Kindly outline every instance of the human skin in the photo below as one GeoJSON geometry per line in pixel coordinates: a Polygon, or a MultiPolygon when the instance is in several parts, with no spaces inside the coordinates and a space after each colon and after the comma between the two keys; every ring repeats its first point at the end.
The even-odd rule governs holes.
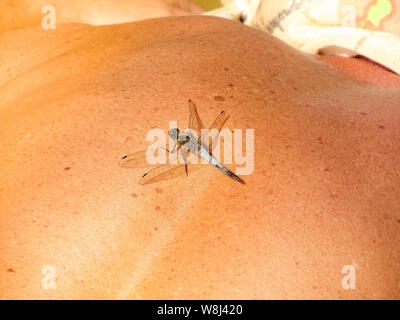
{"type": "Polygon", "coordinates": [[[56,18],[57,23],[81,23],[99,25],[128,22],[150,18],[194,14],[199,14],[204,11],[198,6],[188,0],[80,0],[54,0],[50,1],[44,0],[0,0],[0,33],[11,30],[24,28],[39,25],[48,12],[47,10],[42,14],[42,8],[50,4],[55,8],[56,18]]]}
{"type": "Polygon", "coordinates": [[[397,76],[375,66],[366,67],[370,72],[361,73],[367,62],[353,60],[351,69],[330,57],[326,63],[319,58],[301,53],[269,35],[234,22],[210,17],[173,17],[109,26],[58,25],[56,30],[46,31],[39,27],[5,33],[0,36],[1,57],[0,78],[0,298],[7,299],[73,298],[78,299],[350,299],[400,298],[400,188],[399,184],[400,128],[400,87],[397,76]],[[204,124],[209,124],[222,109],[230,115],[225,127],[255,130],[255,168],[242,185],[210,166],[204,166],[184,177],[142,186],[135,182],[144,170],[125,170],[118,165],[122,155],[146,147],[145,135],[153,127],[168,129],[168,120],[176,120],[185,127],[188,118],[187,99],[194,99],[204,124]],[[356,289],[342,288],[343,266],[354,266],[356,274],[356,289]],[[44,266],[53,266],[56,273],[56,289],[44,289],[44,266]]]}

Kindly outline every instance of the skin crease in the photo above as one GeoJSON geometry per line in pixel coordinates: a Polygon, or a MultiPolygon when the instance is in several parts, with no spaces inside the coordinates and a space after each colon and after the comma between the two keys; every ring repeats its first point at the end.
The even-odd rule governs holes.
{"type": "MultiPolygon", "coordinates": [[[[99,299],[110,298],[139,299],[315,299],[319,298],[350,299],[400,298],[400,198],[399,173],[400,87],[397,78],[379,87],[377,78],[398,77],[364,61],[354,61],[353,69],[338,70],[318,58],[301,53],[269,35],[231,21],[209,17],[172,17],[111,26],[59,25],[55,31],[47,32],[38,27],[6,33],[0,36],[1,59],[8,63],[0,66],[0,270],[0,297],[4,299],[31,298],[99,299]],[[222,109],[230,115],[226,128],[255,128],[255,169],[243,185],[227,177],[211,166],[204,166],[185,177],[142,186],[135,183],[144,170],[124,170],[117,165],[122,155],[146,147],[145,135],[153,126],[168,130],[168,120],[177,120],[180,126],[187,126],[187,99],[194,99],[204,124],[209,124],[222,109]],[[56,269],[56,290],[42,289],[43,267],[49,265],[56,269]],[[356,290],[344,290],[342,267],[353,265],[356,271],[356,290]],[[364,77],[353,70],[366,66],[377,76],[364,77]]],[[[332,66],[339,60],[327,59],[332,66]]]]}

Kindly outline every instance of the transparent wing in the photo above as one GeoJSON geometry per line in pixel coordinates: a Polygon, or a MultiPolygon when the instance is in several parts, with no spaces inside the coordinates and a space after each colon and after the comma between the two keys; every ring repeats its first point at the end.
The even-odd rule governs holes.
{"type": "Polygon", "coordinates": [[[221,130],[221,129],[223,125],[227,119],[227,115],[226,115],[225,111],[221,111],[221,112],[216,118],[209,128],[210,132],[213,129],[221,130]]]}
{"type": "Polygon", "coordinates": [[[217,144],[219,137],[220,130],[221,130],[223,125],[226,121],[228,117],[227,116],[225,112],[226,111],[222,111],[217,117],[211,125],[208,130],[207,134],[202,136],[201,138],[201,142],[203,146],[209,146],[210,140],[211,142],[211,148],[209,148],[209,152],[213,150],[217,144]]]}
{"type": "Polygon", "coordinates": [[[143,185],[145,184],[152,183],[164,180],[168,180],[182,175],[185,175],[185,172],[184,165],[180,164],[159,164],[161,165],[157,165],[153,168],[144,174],[139,180],[139,184],[143,185]]]}
{"type": "MultiPolygon", "coordinates": [[[[143,185],[160,181],[173,179],[179,176],[186,175],[184,159],[181,153],[177,157],[177,164],[173,164],[169,163],[156,165],[143,175],[139,180],[139,184],[143,185]]],[[[199,166],[192,165],[192,159],[198,155],[190,154],[187,158],[187,163],[188,173],[193,171],[199,166]]]]}
{"type": "MultiPolygon", "coordinates": [[[[142,168],[150,166],[150,165],[146,158],[147,148],[146,150],[136,151],[138,152],[131,153],[122,157],[119,164],[122,168],[130,169],[135,168],[142,168]]],[[[175,141],[170,143],[166,144],[156,147],[153,152],[166,152],[166,153],[167,158],[169,153],[175,153],[176,151],[176,145],[175,141]]]]}
{"type": "Polygon", "coordinates": [[[200,137],[201,130],[203,127],[202,123],[198,114],[196,106],[192,100],[190,98],[189,101],[189,111],[190,115],[189,120],[189,128],[193,130],[194,130],[197,135],[197,137],[200,137]]]}

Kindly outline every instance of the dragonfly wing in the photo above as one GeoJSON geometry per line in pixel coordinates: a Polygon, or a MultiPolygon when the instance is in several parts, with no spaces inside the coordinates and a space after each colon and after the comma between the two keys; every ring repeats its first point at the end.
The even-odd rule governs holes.
{"type": "Polygon", "coordinates": [[[210,152],[214,149],[217,144],[219,137],[220,130],[221,130],[223,125],[227,119],[227,115],[226,115],[225,111],[222,111],[217,117],[214,121],[209,128],[207,133],[206,135],[201,137],[201,141],[202,145],[206,146],[210,146],[209,145],[211,139],[212,146],[212,149],[209,148],[210,152]]]}
{"type": "Polygon", "coordinates": [[[189,111],[190,115],[189,120],[189,128],[195,131],[197,135],[197,137],[200,137],[201,131],[201,130],[203,127],[202,123],[198,114],[196,106],[193,101],[189,99],[189,111]]]}
{"type": "Polygon", "coordinates": [[[131,153],[125,156],[120,160],[119,165],[123,168],[127,168],[125,169],[132,168],[141,168],[149,166],[149,165],[146,159],[146,154],[147,150],[143,150],[137,152],[131,153]]]}
{"type": "Polygon", "coordinates": [[[143,185],[145,184],[152,183],[164,180],[168,180],[185,174],[184,164],[160,164],[151,169],[142,176],[139,180],[139,184],[143,185]]]}
{"type": "Polygon", "coordinates": [[[144,174],[139,180],[139,184],[143,184],[142,185],[156,182],[165,180],[169,180],[187,174],[187,172],[191,172],[200,167],[192,164],[194,163],[200,163],[192,161],[194,158],[198,158],[198,155],[190,153],[189,156],[183,156],[180,151],[177,159],[177,163],[170,163],[157,165],[144,174]],[[186,162],[186,168],[184,167],[186,162]]]}
{"type": "MultiPolygon", "coordinates": [[[[138,151],[137,152],[131,153],[122,157],[119,164],[122,168],[128,168],[126,169],[137,168],[142,168],[147,167],[151,165],[148,161],[146,157],[146,156],[148,149],[144,150],[138,151]]],[[[176,152],[176,148],[174,148],[175,144],[175,142],[171,142],[173,143],[166,144],[155,148],[150,152],[153,154],[159,154],[159,152],[166,152],[166,156],[168,159],[168,154],[171,152],[176,152]]]]}
{"type": "Polygon", "coordinates": [[[227,118],[225,111],[221,111],[221,112],[216,118],[209,128],[210,132],[213,129],[221,130],[222,127],[227,118]]]}

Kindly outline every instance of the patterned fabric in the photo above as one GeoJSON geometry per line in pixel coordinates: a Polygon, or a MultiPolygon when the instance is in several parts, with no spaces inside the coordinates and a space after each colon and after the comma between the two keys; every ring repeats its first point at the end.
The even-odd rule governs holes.
{"type": "Polygon", "coordinates": [[[379,63],[388,68],[400,74],[400,7],[392,0],[376,0],[375,3],[368,0],[353,1],[345,0],[291,0],[287,1],[277,0],[222,0],[224,7],[207,13],[236,20],[274,35],[292,46],[309,53],[329,54],[347,56],[361,55],[379,63]]]}

